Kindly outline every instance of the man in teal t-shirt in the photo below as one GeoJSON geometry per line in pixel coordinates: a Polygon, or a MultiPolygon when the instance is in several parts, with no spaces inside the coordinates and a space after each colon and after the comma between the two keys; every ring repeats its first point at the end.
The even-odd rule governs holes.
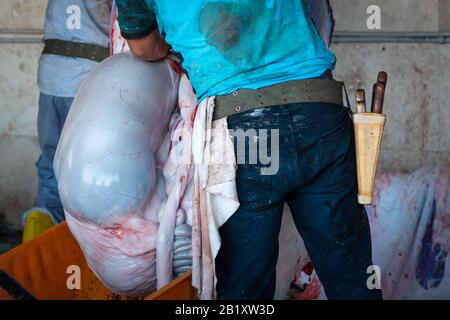
{"type": "Polygon", "coordinates": [[[209,96],[227,94],[239,89],[247,88],[254,89],[291,80],[306,79],[316,77],[333,68],[336,59],[333,53],[329,51],[317,32],[301,1],[254,1],[250,0],[232,1],[161,1],[153,0],[128,1],[118,0],[117,4],[119,8],[119,21],[123,36],[128,39],[140,38],[159,26],[160,31],[165,37],[165,41],[171,45],[173,51],[182,54],[184,68],[188,73],[199,99],[209,96]]]}
{"type": "MultiPolygon", "coordinates": [[[[280,90],[279,102],[257,109],[230,115],[227,119],[230,129],[278,130],[279,134],[279,170],[273,175],[261,175],[261,163],[238,163],[236,180],[240,207],[220,229],[222,245],[216,261],[217,291],[220,299],[272,299],[274,295],[276,267],[278,255],[278,240],[284,203],[289,205],[297,228],[301,234],[327,295],[331,299],[381,299],[380,291],[367,289],[367,268],[372,265],[370,233],[366,212],[357,202],[355,158],[352,123],[342,103],[300,102],[283,103],[280,90]]],[[[212,96],[239,95],[242,89],[284,88],[283,85],[304,87],[314,82],[301,82],[314,78],[330,78],[336,59],[324,42],[301,0],[200,0],[178,1],[156,0],[116,0],[119,11],[118,15],[122,36],[126,38],[134,55],[149,62],[165,58],[171,50],[181,57],[182,65],[187,72],[199,100],[212,96]]],[[[314,95],[311,88],[294,94],[314,95]]],[[[267,139],[272,140],[271,132],[267,139]]]]}

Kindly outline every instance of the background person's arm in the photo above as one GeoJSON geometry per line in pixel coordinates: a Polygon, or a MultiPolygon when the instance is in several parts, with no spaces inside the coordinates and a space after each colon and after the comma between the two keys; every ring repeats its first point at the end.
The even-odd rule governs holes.
{"type": "Polygon", "coordinates": [[[116,0],[116,4],[118,9],[118,18],[121,34],[128,42],[131,52],[138,58],[148,61],[154,61],[162,59],[168,55],[170,48],[161,36],[157,27],[156,17],[154,13],[146,4],[144,0],[116,0]]]}

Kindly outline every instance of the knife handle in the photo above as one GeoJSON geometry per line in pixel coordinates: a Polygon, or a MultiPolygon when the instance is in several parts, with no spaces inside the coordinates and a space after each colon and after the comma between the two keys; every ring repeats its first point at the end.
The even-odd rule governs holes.
{"type": "Polygon", "coordinates": [[[381,71],[378,73],[377,82],[384,84],[385,85],[386,85],[388,77],[387,73],[385,71],[381,71]]]}
{"type": "Polygon", "coordinates": [[[363,89],[357,89],[355,95],[355,100],[356,112],[359,113],[365,113],[366,111],[366,103],[365,90],[363,89]]]}
{"type": "Polygon", "coordinates": [[[374,84],[373,91],[372,102],[371,109],[371,113],[382,114],[384,101],[385,87],[383,83],[378,82],[374,84]]]}

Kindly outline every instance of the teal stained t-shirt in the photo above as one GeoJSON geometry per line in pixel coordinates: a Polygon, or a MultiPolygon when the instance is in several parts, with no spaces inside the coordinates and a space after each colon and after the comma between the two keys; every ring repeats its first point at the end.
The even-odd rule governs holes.
{"type": "Polygon", "coordinates": [[[123,37],[129,39],[136,39],[147,35],[158,27],[162,35],[173,50],[182,56],[182,66],[187,72],[197,95],[200,100],[208,96],[228,94],[238,89],[254,89],[292,80],[299,80],[317,77],[334,68],[336,58],[323,41],[307,12],[302,0],[179,0],[175,1],[161,0],[116,0],[119,12],[119,23],[123,37]]]}

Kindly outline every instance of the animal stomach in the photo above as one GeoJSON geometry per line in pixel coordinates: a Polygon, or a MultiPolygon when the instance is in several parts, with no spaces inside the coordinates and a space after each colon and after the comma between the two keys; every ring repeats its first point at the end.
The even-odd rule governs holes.
{"type": "Polygon", "coordinates": [[[129,53],[121,53],[113,56],[98,65],[83,82],[76,95],[62,132],[54,163],[60,197],[64,208],[68,226],[80,245],[89,266],[101,281],[114,292],[130,296],[144,296],[171,280],[174,270],[183,271],[189,269],[189,256],[191,201],[185,200],[185,193],[189,193],[188,183],[189,167],[173,166],[173,170],[163,170],[170,165],[170,153],[177,151],[170,140],[174,129],[184,123],[176,107],[179,87],[180,75],[167,60],[155,63],[149,63],[138,60],[129,53]],[[173,262],[174,255],[183,258],[173,262]]]}

